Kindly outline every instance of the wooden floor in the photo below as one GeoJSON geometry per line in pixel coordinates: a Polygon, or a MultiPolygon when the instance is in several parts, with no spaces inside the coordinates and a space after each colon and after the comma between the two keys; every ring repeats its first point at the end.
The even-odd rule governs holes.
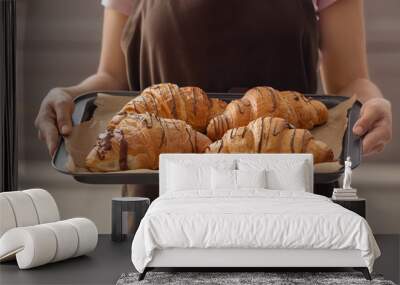
{"type": "MultiPolygon", "coordinates": [[[[0,284],[5,285],[30,284],[34,285],[53,284],[115,284],[121,274],[134,271],[130,256],[130,248],[131,244],[129,241],[118,243],[112,242],[109,235],[101,235],[96,250],[87,256],[80,257],[28,270],[19,270],[15,262],[9,262],[0,265],[0,284]]],[[[382,252],[382,256],[375,262],[374,272],[383,274],[385,278],[398,283],[399,279],[400,263],[399,264],[400,252],[400,235],[377,235],[376,239],[382,252]]]]}

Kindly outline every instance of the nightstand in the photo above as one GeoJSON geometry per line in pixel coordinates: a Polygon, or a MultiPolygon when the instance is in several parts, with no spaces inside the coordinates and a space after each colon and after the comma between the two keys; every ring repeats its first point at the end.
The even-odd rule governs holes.
{"type": "Polygon", "coordinates": [[[359,199],[351,200],[334,200],[332,199],[333,202],[338,204],[347,209],[352,211],[365,218],[366,218],[366,199],[360,198],[359,199]]]}
{"type": "Polygon", "coordinates": [[[112,240],[118,242],[123,241],[129,236],[133,237],[136,231],[150,204],[150,199],[142,197],[116,197],[112,199],[112,240]],[[129,216],[132,218],[129,223],[129,216]]]}

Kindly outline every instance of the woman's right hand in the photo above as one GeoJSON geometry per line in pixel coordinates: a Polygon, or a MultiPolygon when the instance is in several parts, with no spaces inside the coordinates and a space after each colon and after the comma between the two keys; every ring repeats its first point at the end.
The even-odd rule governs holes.
{"type": "Polygon", "coordinates": [[[62,88],[53,88],[43,100],[40,107],[37,117],[35,121],[35,125],[38,130],[38,138],[46,143],[49,153],[52,157],[56,149],[60,134],[66,136],[70,134],[72,130],[72,122],[71,117],[74,107],[73,96],[72,96],[62,88]]]}

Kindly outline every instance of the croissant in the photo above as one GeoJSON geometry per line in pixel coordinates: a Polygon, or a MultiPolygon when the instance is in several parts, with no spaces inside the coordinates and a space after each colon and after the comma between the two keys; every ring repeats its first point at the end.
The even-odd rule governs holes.
{"type": "Polygon", "coordinates": [[[280,92],[270,87],[256,87],[249,90],[241,99],[231,101],[227,106],[223,114],[215,117],[210,121],[207,127],[207,134],[209,138],[213,140],[220,139],[228,129],[234,128],[247,125],[249,122],[258,118],[267,116],[284,118],[297,128],[312,129],[314,126],[324,124],[328,118],[328,111],[325,105],[319,101],[306,98],[304,95],[297,92],[289,91],[280,92]]]}
{"type": "Polygon", "coordinates": [[[128,114],[141,114],[147,112],[155,114],[159,117],[166,118],[183,120],[189,124],[195,129],[199,131],[205,132],[208,122],[215,116],[221,114],[226,107],[227,103],[221,100],[213,98],[209,99],[205,92],[201,89],[197,87],[187,87],[179,88],[176,84],[165,83],[151,86],[147,88],[139,95],[126,104],[118,114],[112,118],[110,126],[114,127],[128,114]]]}
{"type": "Polygon", "coordinates": [[[95,146],[86,157],[86,166],[91,171],[98,171],[102,172],[137,169],[158,169],[159,153],[202,153],[211,142],[207,136],[194,130],[191,126],[180,120],[160,118],[153,114],[146,113],[144,114],[132,114],[127,116],[119,122],[118,126],[99,135],[95,146]]]}
{"type": "Polygon", "coordinates": [[[216,141],[207,147],[206,152],[209,153],[312,153],[314,158],[314,163],[328,162],[333,160],[333,152],[324,142],[314,139],[310,132],[304,129],[299,129],[293,128],[285,119],[274,117],[263,117],[250,122],[247,126],[231,129],[226,132],[221,140],[216,141]]]}

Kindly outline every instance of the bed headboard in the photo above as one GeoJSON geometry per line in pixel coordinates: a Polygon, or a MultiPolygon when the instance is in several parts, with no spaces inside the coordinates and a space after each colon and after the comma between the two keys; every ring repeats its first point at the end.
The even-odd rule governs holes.
{"type": "Polygon", "coordinates": [[[173,153],[175,154],[168,153],[170,154],[161,154],[159,160],[159,195],[165,194],[168,176],[167,171],[169,162],[186,160],[195,165],[203,165],[207,164],[212,165],[220,161],[230,161],[234,162],[240,159],[244,159],[248,160],[255,159],[260,160],[265,160],[270,163],[274,161],[285,160],[304,161],[307,166],[308,171],[306,179],[308,180],[306,192],[313,192],[313,158],[312,154],[181,154],[173,153]]]}

